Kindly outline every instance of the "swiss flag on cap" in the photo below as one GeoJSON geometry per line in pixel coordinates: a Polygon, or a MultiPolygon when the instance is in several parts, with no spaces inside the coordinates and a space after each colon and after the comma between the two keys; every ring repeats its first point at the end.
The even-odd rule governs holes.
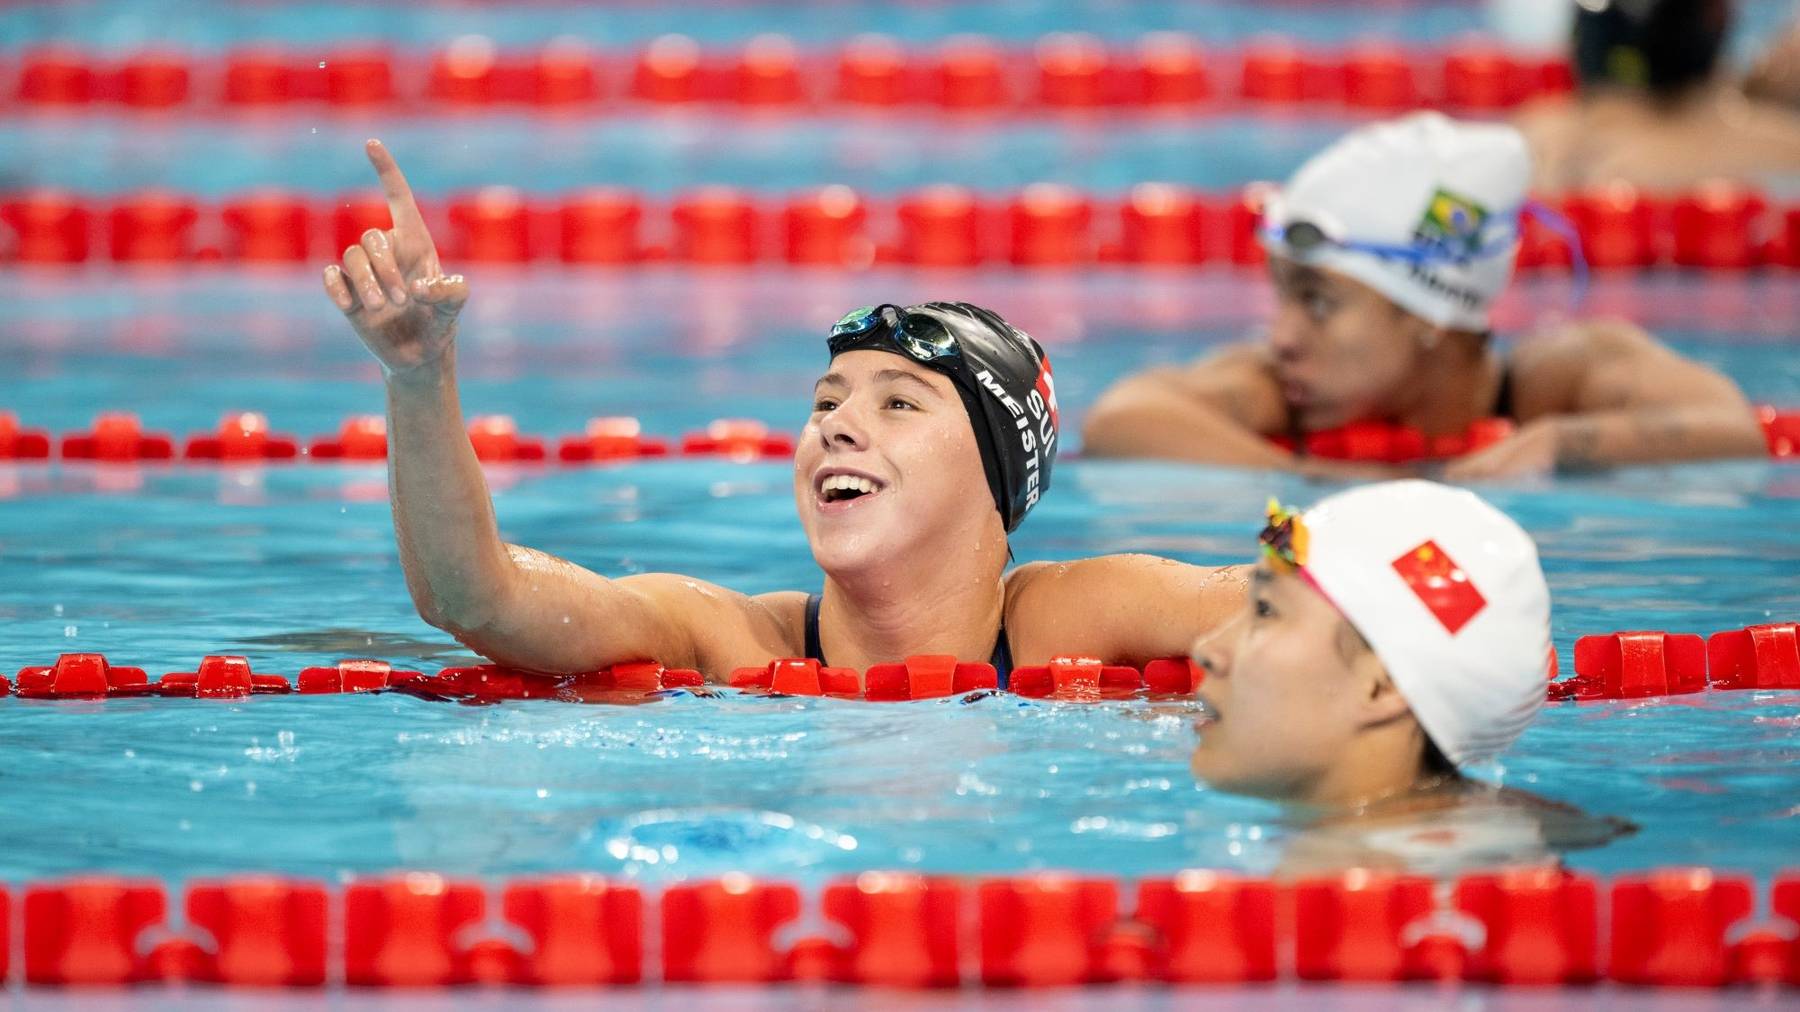
{"type": "Polygon", "coordinates": [[[1392,567],[1425,606],[1453,637],[1488,603],[1460,566],[1433,541],[1428,540],[1393,561],[1392,567]]]}

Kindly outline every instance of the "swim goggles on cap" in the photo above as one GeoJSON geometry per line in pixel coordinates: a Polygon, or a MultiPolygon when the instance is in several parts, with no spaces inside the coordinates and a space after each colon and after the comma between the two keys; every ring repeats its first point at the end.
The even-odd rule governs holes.
{"type": "Polygon", "coordinates": [[[1292,507],[1283,507],[1271,496],[1266,508],[1268,523],[1258,537],[1264,557],[1281,572],[1297,571],[1307,564],[1310,537],[1300,511],[1292,507]]]}
{"type": "Polygon", "coordinates": [[[1580,302],[1587,289],[1588,267],[1577,230],[1565,216],[1537,200],[1528,200],[1515,211],[1490,219],[1498,227],[1484,238],[1481,233],[1489,231],[1485,223],[1474,230],[1473,242],[1421,239],[1405,245],[1357,240],[1331,234],[1322,224],[1302,219],[1283,225],[1264,223],[1260,232],[1270,242],[1282,246],[1299,260],[1328,247],[1421,265],[1463,264],[1503,253],[1522,238],[1524,215],[1529,215],[1562,239],[1569,249],[1576,282],[1575,302],[1580,302]]]}
{"type": "Polygon", "coordinates": [[[827,346],[834,356],[852,347],[878,328],[886,328],[895,344],[909,356],[922,363],[931,363],[941,359],[961,356],[961,349],[955,337],[942,322],[929,315],[911,312],[891,304],[858,308],[845,315],[831,328],[827,346]]]}

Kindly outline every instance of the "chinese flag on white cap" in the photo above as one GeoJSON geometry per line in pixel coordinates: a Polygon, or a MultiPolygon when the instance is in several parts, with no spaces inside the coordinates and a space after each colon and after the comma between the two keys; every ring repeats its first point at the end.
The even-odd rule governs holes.
{"type": "Polygon", "coordinates": [[[1310,541],[1304,566],[1308,576],[1370,643],[1431,740],[1457,765],[1489,761],[1513,743],[1544,703],[1550,655],[1549,594],[1534,542],[1518,524],[1470,491],[1419,480],[1378,483],[1331,496],[1303,514],[1310,541]]]}

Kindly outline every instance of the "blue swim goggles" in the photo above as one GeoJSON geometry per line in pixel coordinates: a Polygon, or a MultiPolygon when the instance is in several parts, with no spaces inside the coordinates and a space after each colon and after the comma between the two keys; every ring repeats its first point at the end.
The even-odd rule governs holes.
{"type": "Polygon", "coordinates": [[[832,357],[866,344],[869,337],[882,328],[894,344],[917,362],[929,364],[945,358],[961,358],[962,350],[955,337],[940,320],[922,313],[915,313],[891,304],[858,308],[845,315],[831,329],[828,339],[828,347],[832,357]]]}
{"type": "Polygon", "coordinates": [[[1283,225],[1262,224],[1260,233],[1268,243],[1281,247],[1302,260],[1326,247],[1330,247],[1423,266],[1438,264],[1463,265],[1505,252],[1522,237],[1523,217],[1529,215],[1561,238],[1570,250],[1578,303],[1584,295],[1588,284],[1588,268],[1578,232],[1567,218],[1538,200],[1528,200],[1508,214],[1498,215],[1478,227],[1472,241],[1420,239],[1406,245],[1364,241],[1333,235],[1318,223],[1302,219],[1283,225]],[[1491,230],[1490,223],[1502,226],[1491,230]]]}

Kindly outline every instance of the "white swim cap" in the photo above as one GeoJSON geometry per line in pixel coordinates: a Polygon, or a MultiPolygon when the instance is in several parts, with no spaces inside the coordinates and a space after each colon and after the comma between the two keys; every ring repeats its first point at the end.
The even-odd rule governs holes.
{"type": "Polygon", "coordinates": [[[1509,125],[1460,122],[1434,112],[1422,112],[1356,129],[1307,162],[1265,206],[1263,241],[1271,252],[1348,275],[1373,288],[1404,309],[1440,327],[1485,332],[1490,306],[1509,280],[1517,248],[1518,214],[1527,197],[1531,163],[1523,136],[1509,125]],[[1305,253],[1295,248],[1301,239],[1322,236],[1327,240],[1305,253]],[[1317,229],[1309,235],[1287,231],[1302,223],[1317,229]]]}
{"type": "Polygon", "coordinates": [[[1544,703],[1550,658],[1549,593],[1532,538],[1512,520],[1471,492],[1421,480],[1376,483],[1329,497],[1301,515],[1295,555],[1304,576],[1329,599],[1370,644],[1432,742],[1458,766],[1491,760],[1515,741],[1544,703]]]}

